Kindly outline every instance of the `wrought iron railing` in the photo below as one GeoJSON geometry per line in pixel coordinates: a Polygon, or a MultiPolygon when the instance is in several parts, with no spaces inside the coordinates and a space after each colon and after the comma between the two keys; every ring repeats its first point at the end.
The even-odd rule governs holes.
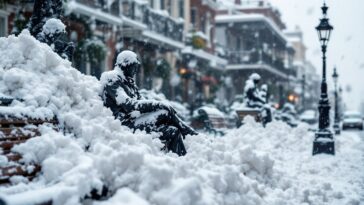
{"type": "Polygon", "coordinates": [[[156,11],[152,9],[146,4],[138,4],[133,1],[126,2],[125,4],[121,4],[116,1],[111,5],[108,6],[106,0],[75,0],[78,2],[90,7],[98,9],[115,16],[123,16],[135,21],[145,24],[148,28],[151,31],[164,36],[171,39],[182,42],[183,38],[183,21],[181,20],[175,19],[168,15],[168,13],[164,13],[161,11],[156,11]]]}
{"type": "Polygon", "coordinates": [[[274,59],[273,56],[268,54],[264,52],[254,51],[229,51],[227,57],[229,64],[241,64],[248,65],[265,64],[270,66],[274,68],[287,74],[289,69],[286,69],[284,64],[284,60],[276,57],[274,59]]]}
{"type": "Polygon", "coordinates": [[[176,20],[168,16],[161,13],[148,8],[145,9],[143,23],[148,26],[148,29],[154,32],[162,35],[174,40],[178,41],[182,41],[183,35],[183,22],[181,21],[176,20]]]}

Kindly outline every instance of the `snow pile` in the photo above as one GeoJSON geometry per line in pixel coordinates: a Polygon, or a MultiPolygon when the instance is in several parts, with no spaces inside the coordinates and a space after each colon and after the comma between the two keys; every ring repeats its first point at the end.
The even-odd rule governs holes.
{"type": "MultiPolygon", "coordinates": [[[[7,187],[0,187],[0,192],[10,204],[32,204],[52,199],[54,204],[84,204],[83,198],[94,189],[100,191],[104,185],[111,190],[104,201],[90,202],[96,204],[146,205],[150,204],[165,205],[212,205],[301,204],[320,204],[325,195],[329,205],[334,199],[345,204],[350,200],[354,205],[358,198],[356,193],[348,194],[352,189],[342,186],[342,191],[337,191],[335,183],[323,183],[317,179],[314,184],[309,180],[301,182],[300,176],[308,180],[311,172],[325,177],[325,170],[318,172],[314,166],[322,167],[320,157],[312,158],[310,153],[312,138],[303,126],[294,130],[281,123],[272,123],[265,128],[249,119],[243,127],[232,131],[223,138],[215,138],[203,135],[186,137],[187,155],[183,158],[171,153],[164,154],[160,150],[162,145],[155,134],[149,135],[143,132],[132,133],[113,117],[109,109],[104,108],[100,97],[101,85],[97,79],[82,74],[72,67],[69,62],[62,59],[45,44],[41,44],[32,37],[26,31],[16,37],[0,38],[0,92],[23,100],[13,102],[10,107],[11,113],[20,116],[24,115],[43,118],[51,118],[55,115],[64,127],[65,132],[58,132],[45,125],[39,128],[42,135],[17,146],[13,149],[23,154],[25,162],[36,162],[42,166],[42,173],[30,183],[25,178],[17,177],[12,179],[14,185],[7,187]],[[304,174],[297,177],[297,173],[304,174]]],[[[328,163],[333,163],[329,156],[321,156],[329,159],[328,163]]],[[[353,151],[348,154],[358,154],[353,151]]]]}

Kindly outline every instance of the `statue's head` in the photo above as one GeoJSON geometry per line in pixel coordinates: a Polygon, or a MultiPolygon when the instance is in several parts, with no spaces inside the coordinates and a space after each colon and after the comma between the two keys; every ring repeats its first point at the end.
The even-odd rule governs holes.
{"type": "Polygon", "coordinates": [[[136,54],[136,53],[133,52],[128,50],[124,50],[126,51],[122,51],[117,57],[116,66],[118,66],[123,72],[126,78],[127,77],[134,77],[134,76],[137,72],[140,66],[140,62],[136,54]]]}
{"type": "Polygon", "coordinates": [[[249,79],[253,81],[255,83],[253,84],[258,84],[261,78],[259,74],[255,73],[254,73],[250,75],[249,79]]]}

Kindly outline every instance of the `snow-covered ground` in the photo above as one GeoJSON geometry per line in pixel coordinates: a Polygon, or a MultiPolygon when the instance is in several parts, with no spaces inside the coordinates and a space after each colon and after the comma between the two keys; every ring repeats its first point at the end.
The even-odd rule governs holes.
{"type": "MultiPolygon", "coordinates": [[[[201,134],[197,136],[188,136],[185,141],[188,154],[183,158],[171,153],[166,154],[160,151],[162,145],[157,138],[158,134],[133,133],[113,118],[111,111],[103,107],[100,96],[101,84],[96,78],[83,75],[56,54],[46,45],[38,42],[25,31],[18,37],[0,38],[0,93],[24,100],[14,102],[10,108],[10,113],[45,118],[56,116],[66,132],[58,132],[46,126],[40,127],[42,135],[13,148],[23,154],[26,163],[36,162],[42,166],[42,171],[38,177],[31,182],[22,177],[14,177],[12,186],[0,187],[0,194],[10,204],[32,204],[42,201],[52,199],[54,204],[73,204],[166,205],[251,205],[267,204],[271,205],[324,204],[359,204],[363,202],[364,157],[364,137],[354,133],[344,133],[336,139],[337,156],[319,155],[311,157],[313,135],[305,124],[293,129],[280,122],[271,123],[265,128],[248,118],[244,126],[238,129],[231,130],[223,137],[216,138],[201,134]],[[108,186],[110,194],[102,201],[92,201],[83,199],[93,189],[101,190],[102,186],[108,186]]],[[[4,166],[9,162],[0,154],[0,166],[4,166]]]]}

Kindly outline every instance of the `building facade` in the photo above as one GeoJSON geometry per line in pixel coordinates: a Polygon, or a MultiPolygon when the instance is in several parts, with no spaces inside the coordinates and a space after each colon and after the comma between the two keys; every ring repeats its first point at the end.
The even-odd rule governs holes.
{"type": "Polygon", "coordinates": [[[291,47],[287,45],[287,39],[283,32],[285,26],[280,17],[280,13],[265,1],[236,1],[236,6],[233,8],[221,9],[216,19],[217,41],[222,48],[226,51],[223,55],[228,60],[227,71],[233,79],[233,86],[230,92],[232,98],[236,95],[243,93],[245,82],[251,73],[257,73],[261,75],[262,79],[262,83],[269,85],[269,91],[272,101],[281,106],[287,101],[287,97],[292,88],[290,84],[291,76],[295,76],[295,69],[293,66],[293,56],[295,51],[291,47]]]}
{"type": "MultiPolygon", "coordinates": [[[[176,99],[189,103],[194,108],[204,103],[216,101],[223,102],[230,102],[238,95],[243,94],[244,84],[251,73],[259,73],[262,77],[262,83],[268,84],[271,101],[280,106],[290,99],[291,94],[295,96],[294,101],[298,104],[305,104],[299,99],[305,99],[308,106],[310,99],[316,98],[316,93],[311,93],[304,98],[299,97],[304,94],[299,89],[302,76],[305,75],[305,89],[310,91],[310,86],[316,86],[316,76],[312,73],[313,67],[305,58],[305,48],[302,39],[302,33],[292,32],[283,32],[285,26],[280,17],[280,12],[264,0],[245,0],[235,1],[234,7],[224,7],[215,0],[69,0],[64,5],[64,17],[62,21],[66,24],[69,37],[76,45],[73,63],[75,67],[84,73],[100,77],[101,73],[107,70],[113,69],[116,57],[119,52],[126,49],[136,52],[141,59],[142,65],[138,73],[136,80],[140,88],[153,89],[157,92],[161,92],[171,99],[176,99]]],[[[19,33],[29,19],[34,1],[10,0],[0,5],[0,36],[19,33]]]]}

